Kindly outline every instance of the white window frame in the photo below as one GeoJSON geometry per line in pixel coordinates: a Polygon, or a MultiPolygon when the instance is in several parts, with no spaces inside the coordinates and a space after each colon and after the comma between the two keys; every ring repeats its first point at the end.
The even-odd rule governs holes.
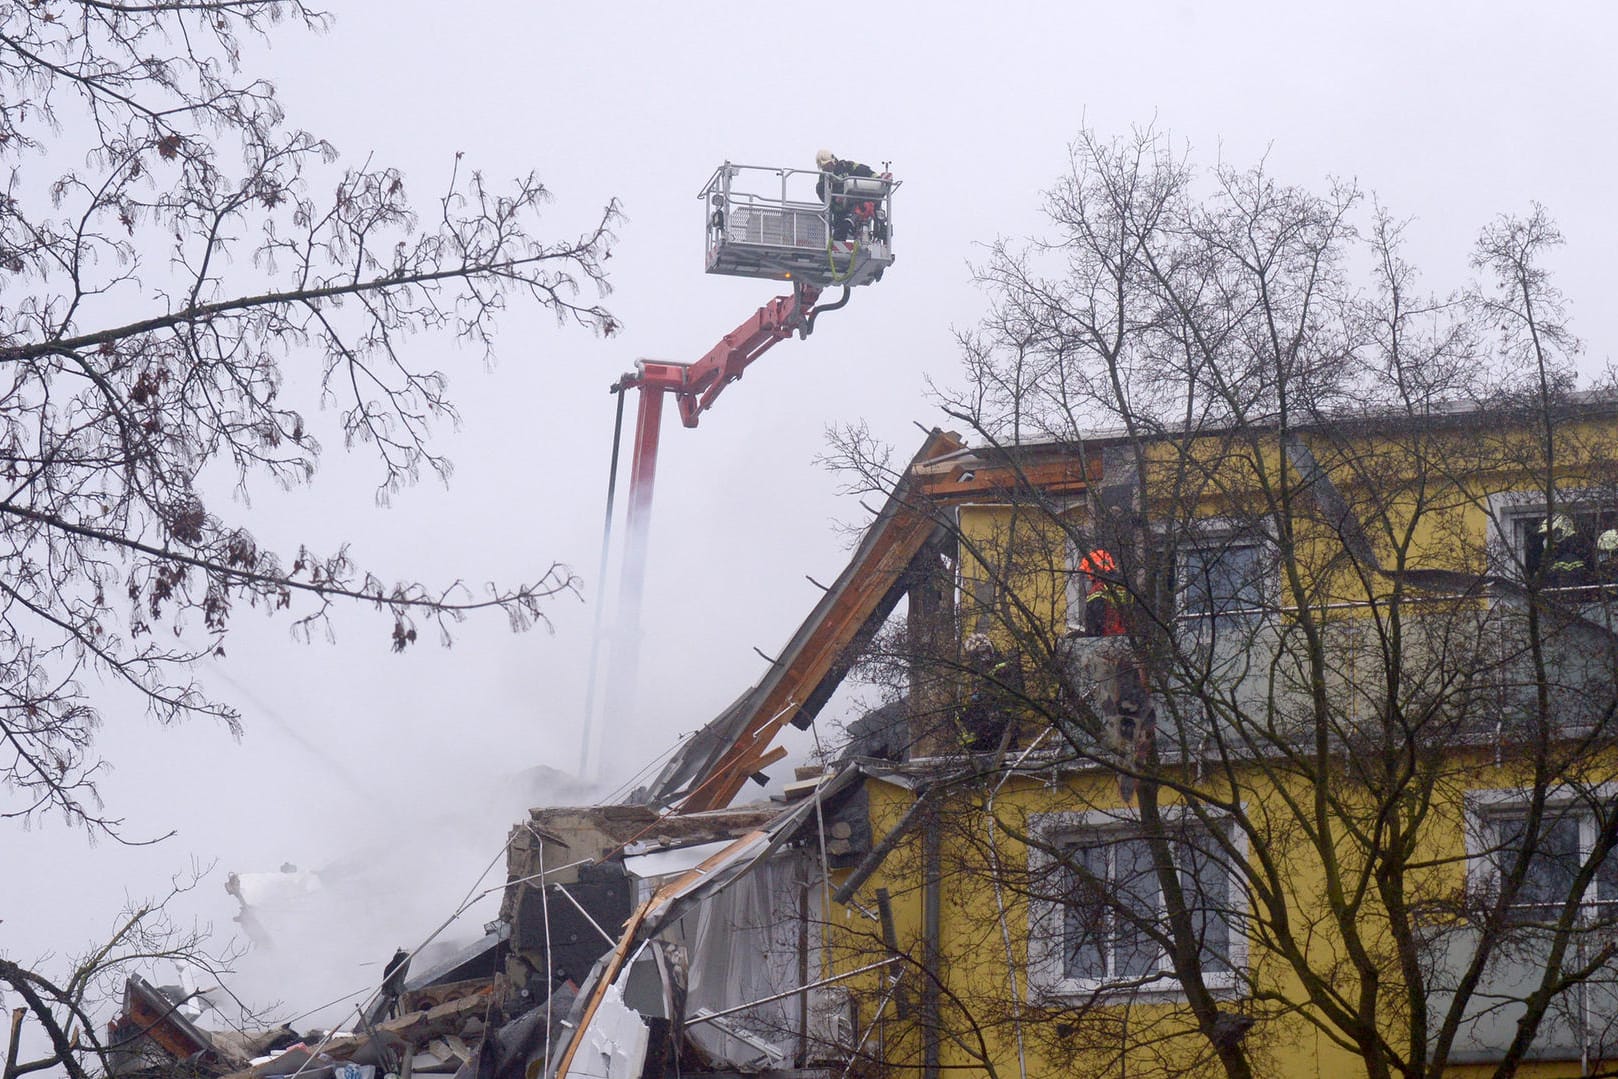
{"type": "MultiPolygon", "coordinates": [[[[1497,894],[1499,883],[1499,866],[1495,858],[1497,845],[1493,824],[1500,818],[1527,810],[1535,792],[1525,788],[1490,788],[1467,791],[1463,797],[1466,853],[1469,880],[1475,890],[1491,895],[1497,894]]],[[[1545,806],[1550,812],[1575,808],[1579,829],[1579,857],[1581,865],[1593,851],[1596,829],[1594,812],[1585,803],[1592,800],[1609,801],[1618,795],[1618,782],[1608,782],[1588,791],[1580,791],[1567,787],[1551,788],[1545,794],[1545,806]]],[[[1618,894],[1605,899],[1599,894],[1599,875],[1591,881],[1580,904],[1581,911],[1589,912],[1604,906],[1609,908],[1609,916],[1618,918],[1618,894]]],[[[1617,850],[1608,857],[1618,858],[1617,850]]]]}
{"type": "Polygon", "coordinates": [[[1279,596],[1278,561],[1274,531],[1269,522],[1243,522],[1227,517],[1211,517],[1196,521],[1179,540],[1172,569],[1174,577],[1174,621],[1179,639],[1190,646],[1208,646],[1222,623],[1237,635],[1254,630],[1273,617],[1279,596]],[[1260,580],[1261,606],[1240,608],[1219,612],[1189,612],[1185,601],[1190,587],[1183,558],[1186,551],[1216,549],[1224,546],[1244,546],[1258,549],[1262,572],[1260,580]]]}
{"type": "MultiPolygon", "coordinates": [[[[1191,522],[1191,526],[1177,544],[1173,568],[1174,618],[1176,623],[1189,629],[1198,636],[1220,619],[1255,621],[1271,615],[1279,593],[1274,531],[1266,525],[1245,524],[1229,517],[1211,517],[1191,522]],[[1252,548],[1257,550],[1263,572],[1259,584],[1262,596],[1261,605],[1219,612],[1187,612],[1186,597],[1191,588],[1183,560],[1186,551],[1217,550],[1226,546],[1252,548]]],[[[1067,570],[1064,585],[1066,604],[1066,628],[1070,633],[1081,632],[1085,626],[1086,590],[1085,577],[1078,565],[1100,541],[1096,541],[1087,547],[1076,544],[1070,535],[1066,541],[1067,570]]]]}
{"type": "Polygon", "coordinates": [[[1187,543],[1183,542],[1176,550],[1175,579],[1175,615],[1177,621],[1186,624],[1211,622],[1220,619],[1241,619],[1260,618],[1269,613],[1275,594],[1275,583],[1266,561],[1273,565],[1274,559],[1268,548],[1272,546],[1267,536],[1249,536],[1243,533],[1230,532],[1218,535],[1199,536],[1187,543]],[[1221,554],[1234,549],[1254,550],[1264,572],[1257,583],[1262,594],[1260,605],[1221,611],[1191,611],[1187,602],[1192,586],[1184,559],[1187,552],[1217,552],[1221,554]]]}
{"type": "MultiPolygon", "coordinates": [[[[1164,955],[1156,975],[1109,978],[1072,978],[1066,974],[1065,903],[1030,896],[1027,991],[1030,1002],[1093,997],[1115,992],[1130,997],[1183,998],[1183,989],[1164,955]]],[[[1040,845],[1029,848],[1029,870],[1033,880],[1047,879],[1060,868],[1048,848],[1109,832],[1121,835],[1140,834],[1140,814],[1134,809],[1098,809],[1034,814],[1030,821],[1040,845]]],[[[1226,868],[1230,891],[1229,971],[1205,972],[1207,988],[1223,995],[1235,992],[1248,963],[1248,944],[1242,900],[1245,893],[1239,868],[1232,866],[1226,868]]],[[[1231,820],[1231,838],[1241,863],[1249,856],[1247,837],[1231,820]]],[[[1166,821],[1179,822],[1188,816],[1183,807],[1168,806],[1161,810],[1166,821]]]]}
{"type": "MultiPolygon", "coordinates": [[[[1552,510],[1545,500],[1543,491],[1494,491],[1486,500],[1489,533],[1486,550],[1490,571],[1520,582],[1526,570],[1528,549],[1525,542],[1519,542],[1519,523],[1545,519],[1552,510]]],[[[1613,501],[1612,510],[1618,510],[1613,491],[1595,488],[1571,488],[1560,492],[1556,512],[1578,512],[1581,506],[1600,506],[1604,502],[1613,501]]],[[[1589,586],[1579,585],[1572,588],[1579,590],[1589,586]]]]}
{"type": "Polygon", "coordinates": [[[1083,575],[1079,569],[1079,563],[1087,552],[1082,551],[1070,534],[1065,538],[1066,558],[1066,572],[1064,577],[1065,619],[1066,629],[1069,634],[1082,634],[1086,626],[1085,613],[1087,597],[1085,584],[1082,580],[1083,575]]]}

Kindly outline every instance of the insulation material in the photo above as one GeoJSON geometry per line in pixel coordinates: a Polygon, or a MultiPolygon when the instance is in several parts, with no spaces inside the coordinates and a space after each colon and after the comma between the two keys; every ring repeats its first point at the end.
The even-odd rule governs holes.
{"type": "MultiPolygon", "coordinates": [[[[821,780],[817,790],[757,830],[744,834],[691,870],[664,885],[629,918],[617,948],[601,960],[582,986],[575,1008],[586,1029],[592,1024],[595,1010],[603,1003],[627,956],[642,942],[670,928],[686,915],[698,916],[704,903],[772,862],[770,856],[803,831],[826,801],[859,783],[865,773],[852,764],[821,780]]],[[[576,1073],[574,1058],[586,1045],[580,1033],[558,1048],[555,1075],[568,1079],[576,1073]]],[[[710,915],[712,947],[730,950],[739,920],[710,915]]],[[[779,922],[796,925],[808,922],[794,907],[783,905],[779,922]]],[[[677,942],[685,944],[684,955],[702,946],[692,939],[701,929],[696,925],[677,942]]],[[[768,1052],[753,1052],[749,1059],[776,1059],[775,1041],[768,1052]]],[[[774,951],[773,930],[764,935],[762,951],[774,951]]],[[[698,1010],[717,1011],[688,1005],[683,1015],[695,1019],[698,1010]]],[[[749,993],[732,998],[741,1005],[759,998],[749,993]]],[[[754,916],[748,924],[766,928],[771,923],[754,916]]],[[[736,1039],[746,1046],[757,1041],[749,1034],[736,1039]]],[[[722,1017],[713,1022],[739,1029],[722,1017]]],[[[764,895],[774,897],[777,892],[764,885],[764,895]]],[[[712,988],[715,975],[709,974],[705,983],[712,988]]],[[[781,987],[788,990],[801,983],[792,981],[781,987]]],[[[783,1033],[777,1028],[771,1034],[779,1040],[783,1033]]],[[[776,984],[780,979],[771,977],[768,984],[776,984]]],[[[790,894],[797,896],[796,884],[790,894]]]]}
{"type": "MultiPolygon", "coordinates": [[[[804,924],[800,909],[809,864],[801,855],[769,859],[718,893],[707,898],[681,920],[678,930],[690,959],[685,1013],[693,1018],[704,1013],[721,1013],[752,1001],[781,994],[803,984],[800,931],[804,924]]],[[[724,1018],[687,1026],[686,1036],[716,1063],[749,1072],[790,1066],[798,1047],[802,1002],[796,996],[757,1005],[724,1018]]],[[[819,971],[817,933],[809,938],[808,970],[819,971]]]]}
{"type": "Polygon", "coordinates": [[[632,876],[640,878],[658,878],[687,872],[731,845],[732,840],[727,839],[683,847],[626,856],[623,860],[624,870],[632,876]]]}
{"type": "Polygon", "coordinates": [[[569,1079],[640,1079],[648,1045],[649,1029],[638,1013],[624,1004],[618,986],[609,985],[589,1022],[579,1035],[580,1045],[566,1073],[569,1079]]]}

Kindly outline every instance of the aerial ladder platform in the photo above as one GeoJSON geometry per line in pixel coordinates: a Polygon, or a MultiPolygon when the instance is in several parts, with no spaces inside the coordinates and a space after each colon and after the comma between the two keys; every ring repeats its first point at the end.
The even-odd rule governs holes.
{"type": "MultiPolygon", "coordinates": [[[[878,282],[894,261],[892,200],[899,184],[886,169],[875,176],[848,176],[817,170],[752,166],[727,162],[718,167],[698,194],[705,214],[705,272],[712,274],[791,282],[792,292],[767,301],[693,364],[643,360],[609,387],[619,399],[601,557],[604,574],[609,545],[625,392],[640,391],[632,446],[625,542],[617,602],[620,623],[614,632],[613,684],[617,691],[608,701],[608,713],[621,714],[630,707],[638,665],[639,614],[664,400],[672,394],[683,426],[694,427],[726,387],[741,378],[746,368],[774,345],[795,335],[807,339],[820,315],[847,305],[853,288],[878,282]],[[822,293],[836,286],[843,290],[836,302],[819,303],[822,293]]],[[[580,773],[593,774],[594,712],[602,607],[599,603],[590,667],[580,773]]]]}

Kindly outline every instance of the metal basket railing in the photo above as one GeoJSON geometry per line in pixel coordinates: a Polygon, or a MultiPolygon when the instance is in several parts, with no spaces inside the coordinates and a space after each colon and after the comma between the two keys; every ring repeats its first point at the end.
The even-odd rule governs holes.
{"type": "Polygon", "coordinates": [[[804,280],[814,283],[862,283],[876,278],[891,261],[891,195],[898,183],[882,177],[844,178],[816,193],[824,174],[816,170],[737,165],[729,162],[719,167],[699,194],[707,209],[706,251],[708,272],[738,276],[804,280]],[[864,226],[864,233],[848,244],[850,214],[855,200],[864,208],[864,222],[879,221],[879,227],[864,226]]]}

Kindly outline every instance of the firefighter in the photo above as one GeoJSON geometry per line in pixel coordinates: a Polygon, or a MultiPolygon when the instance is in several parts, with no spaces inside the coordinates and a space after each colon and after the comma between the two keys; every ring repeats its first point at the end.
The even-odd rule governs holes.
{"type": "MultiPolygon", "coordinates": [[[[1155,750],[1156,728],[1155,713],[1145,668],[1137,662],[1127,642],[1118,642],[1109,649],[1110,669],[1103,677],[1107,692],[1098,695],[1097,699],[1111,713],[1106,717],[1112,728],[1112,747],[1125,764],[1117,776],[1119,793],[1126,803],[1134,799],[1138,786],[1137,773],[1145,770],[1155,750]]],[[[1128,632],[1124,610],[1130,598],[1112,554],[1101,547],[1088,551],[1077,567],[1087,580],[1086,633],[1091,636],[1106,637],[1120,636],[1128,632]]]]}
{"type": "Polygon", "coordinates": [[[1079,563],[1079,570],[1086,578],[1085,630],[1087,636],[1114,636],[1126,633],[1123,609],[1128,597],[1117,577],[1117,563],[1109,552],[1101,548],[1090,550],[1079,563]]]}
{"type": "Polygon", "coordinates": [[[965,698],[957,714],[958,736],[963,749],[969,752],[982,752],[997,749],[1009,728],[1012,733],[1011,745],[1017,741],[1016,717],[1023,691],[1021,666],[1013,656],[1002,656],[987,635],[974,632],[963,641],[963,652],[969,680],[965,698]]]}
{"type": "Polygon", "coordinates": [[[839,241],[846,241],[853,238],[860,224],[871,219],[876,209],[873,203],[844,196],[845,182],[850,177],[873,177],[877,174],[868,166],[855,161],[840,159],[828,149],[820,149],[816,155],[816,164],[821,173],[816,185],[816,196],[830,209],[832,238],[839,241]]]}
{"type": "Polygon", "coordinates": [[[1618,583],[1618,529],[1607,529],[1597,538],[1595,546],[1594,571],[1599,583],[1606,584],[1618,583]]]}
{"type": "Polygon", "coordinates": [[[1552,587],[1574,586],[1585,583],[1589,568],[1588,544],[1580,537],[1572,520],[1567,514],[1557,513],[1550,516],[1540,525],[1541,547],[1540,563],[1544,570],[1543,579],[1546,585],[1552,587]]]}

